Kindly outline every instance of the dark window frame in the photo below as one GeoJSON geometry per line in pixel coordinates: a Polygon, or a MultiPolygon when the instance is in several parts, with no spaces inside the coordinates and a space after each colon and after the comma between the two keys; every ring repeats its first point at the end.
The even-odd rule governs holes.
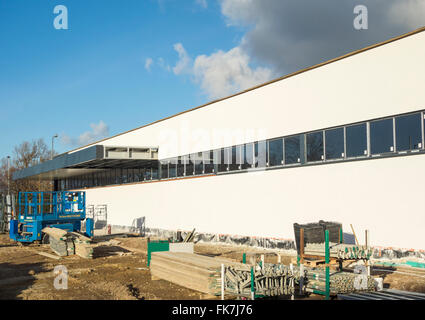
{"type": "Polygon", "coordinates": [[[210,151],[205,151],[202,153],[203,155],[204,170],[204,174],[208,174],[215,173],[214,154],[214,150],[208,150],[210,151]]]}
{"type": "Polygon", "coordinates": [[[241,156],[243,160],[241,162],[241,169],[250,170],[248,169],[254,168],[255,164],[255,156],[254,151],[255,153],[255,147],[253,142],[249,143],[247,143],[243,144],[241,151],[241,156]],[[251,154],[248,158],[248,154],[251,153],[251,154]],[[252,152],[247,152],[250,151],[252,152]],[[251,164],[250,162],[251,160],[251,164]]]}
{"type": "MultiPolygon", "coordinates": [[[[280,138],[276,138],[267,140],[267,146],[268,152],[267,150],[268,157],[267,166],[270,167],[283,166],[285,161],[284,160],[285,155],[284,154],[284,138],[282,137],[280,138]],[[278,159],[276,163],[274,160],[272,165],[272,153],[270,147],[271,142],[274,145],[275,142],[277,146],[278,145],[280,144],[281,151],[281,155],[280,153],[281,158],[277,158],[278,159]]],[[[274,151],[273,154],[274,156],[274,151]]],[[[278,156],[279,157],[279,153],[278,156]]]]}
{"type": "Polygon", "coordinates": [[[345,131],[345,127],[334,127],[336,128],[332,128],[326,129],[324,131],[324,143],[323,141],[324,149],[324,159],[327,161],[338,161],[342,160],[346,158],[346,142],[345,131]],[[331,142],[327,140],[331,140],[328,136],[327,134],[331,132],[335,132],[339,130],[343,131],[342,132],[342,153],[341,150],[338,150],[339,157],[329,157],[330,153],[328,153],[328,146],[331,142]]]}
{"type": "Polygon", "coordinates": [[[395,151],[404,153],[409,152],[420,150],[422,149],[423,139],[423,132],[422,134],[423,128],[422,129],[423,121],[423,117],[422,112],[416,112],[408,114],[396,116],[394,117],[395,121],[395,151]],[[413,117],[418,117],[418,121],[419,127],[415,127],[419,134],[419,139],[413,142],[409,141],[409,148],[400,148],[401,143],[406,141],[401,141],[403,136],[401,130],[407,128],[412,131],[413,126],[408,123],[409,119],[407,118],[413,119],[413,117]],[[414,142],[419,142],[416,144],[416,148],[414,142]]]}
{"type": "Polygon", "coordinates": [[[254,142],[254,160],[255,168],[263,168],[267,167],[268,157],[268,155],[267,140],[263,140],[259,141],[254,142]],[[260,153],[264,150],[264,154],[260,153]]]}
{"type": "Polygon", "coordinates": [[[325,159],[325,147],[324,134],[324,130],[319,130],[321,131],[315,131],[306,133],[306,159],[307,163],[319,163],[324,161],[325,159]],[[309,138],[313,136],[313,135],[319,137],[320,137],[321,145],[317,146],[312,146],[315,148],[313,149],[309,149],[309,138]],[[310,152],[316,152],[320,153],[321,150],[320,158],[316,158],[312,159],[312,153],[310,152]],[[319,149],[317,151],[313,150],[315,149],[319,149]],[[309,160],[309,156],[311,160],[309,160]]]}
{"type": "Polygon", "coordinates": [[[301,165],[302,154],[301,149],[302,145],[301,142],[302,134],[296,134],[298,135],[293,135],[285,137],[284,138],[284,165],[287,166],[297,166],[301,165]],[[297,146],[299,147],[294,149],[294,150],[298,150],[298,154],[297,161],[295,162],[290,162],[288,161],[290,156],[292,157],[288,151],[293,151],[291,150],[287,150],[288,147],[289,149],[290,141],[292,144],[292,141],[297,141],[297,146]]]}
{"type": "MultiPolygon", "coordinates": [[[[369,135],[370,155],[373,156],[377,156],[396,153],[395,152],[396,148],[395,143],[395,134],[394,121],[394,117],[385,117],[387,118],[376,119],[378,120],[369,121],[369,135]],[[373,130],[384,130],[383,125],[384,121],[391,124],[391,129],[389,133],[388,137],[391,137],[392,142],[392,146],[391,145],[389,149],[390,150],[383,151],[375,149],[377,148],[381,148],[381,146],[376,146],[376,142],[375,140],[373,144],[372,142],[372,135],[377,133],[377,131],[373,132],[373,130]],[[373,128],[372,124],[378,124],[378,123],[382,124],[382,126],[373,128]]],[[[379,140],[383,141],[381,137],[380,136],[379,140]]],[[[375,137],[376,138],[379,136],[375,137]]]]}
{"type": "Polygon", "coordinates": [[[195,170],[193,160],[191,159],[191,155],[186,155],[184,156],[185,172],[185,176],[193,176],[195,174],[195,170]]]}
{"type": "Polygon", "coordinates": [[[345,158],[348,159],[353,159],[364,158],[368,157],[369,153],[369,135],[368,122],[360,122],[362,123],[357,123],[344,126],[345,138],[345,158]],[[353,141],[348,142],[349,135],[347,132],[356,127],[356,129],[364,126],[364,137],[366,139],[362,142],[365,142],[365,145],[363,149],[363,153],[361,154],[351,155],[349,154],[351,150],[349,150],[351,147],[351,142],[353,141]]]}

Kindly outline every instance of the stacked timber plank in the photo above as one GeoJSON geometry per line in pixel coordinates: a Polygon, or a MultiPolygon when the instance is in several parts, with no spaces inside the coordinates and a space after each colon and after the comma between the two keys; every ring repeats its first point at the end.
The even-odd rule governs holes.
{"type": "Polygon", "coordinates": [[[163,279],[181,286],[208,294],[217,295],[221,295],[221,265],[237,267],[243,270],[250,271],[249,266],[237,262],[233,262],[225,259],[213,258],[200,255],[182,252],[153,252],[150,264],[151,276],[158,278],[163,279]]]}
{"type": "Polygon", "coordinates": [[[45,228],[41,231],[49,236],[50,248],[59,256],[67,256],[76,254],[81,257],[89,259],[93,257],[93,249],[91,245],[90,246],[91,239],[84,236],[80,234],[73,232],[68,232],[64,230],[58,228],[50,227],[45,228]]]}
{"type": "MultiPolygon", "coordinates": [[[[351,259],[368,259],[372,256],[373,252],[372,248],[367,246],[347,244],[333,243],[329,243],[330,253],[330,257],[340,259],[346,260],[351,259]]],[[[321,256],[325,257],[325,243],[306,243],[304,250],[304,254],[307,255],[321,256]]]]}

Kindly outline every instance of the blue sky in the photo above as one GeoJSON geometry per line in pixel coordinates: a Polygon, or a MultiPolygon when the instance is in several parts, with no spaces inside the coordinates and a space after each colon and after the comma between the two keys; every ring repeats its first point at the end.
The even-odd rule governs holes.
{"type": "Polygon", "coordinates": [[[61,135],[56,144],[56,151],[64,152],[85,143],[134,128],[299,69],[414,29],[424,21],[425,6],[415,0],[389,0],[378,4],[370,2],[369,12],[371,16],[367,33],[353,29],[353,8],[358,1],[323,0],[318,7],[317,1],[265,0],[107,0],[0,0],[0,159],[12,153],[14,146],[26,140],[44,138],[48,144],[55,133],[61,135]],[[65,5],[68,10],[68,30],[57,30],[52,26],[56,15],[52,12],[56,5],[65,5]],[[419,8],[403,7],[408,2],[419,8]],[[393,13],[400,6],[401,17],[393,13]],[[312,50],[305,50],[306,44],[311,46],[312,50]],[[314,26],[311,16],[317,17],[314,26]]]}
{"type": "MultiPolygon", "coordinates": [[[[91,129],[90,124],[97,124],[101,119],[109,128],[109,134],[115,134],[173,114],[183,110],[206,102],[207,98],[198,91],[190,79],[178,77],[154,64],[149,71],[144,68],[147,57],[161,57],[172,67],[178,59],[178,53],[172,48],[175,43],[182,42],[195,54],[231,47],[238,35],[236,28],[227,28],[220,15],[218,5],[211,4],[207,10],[193,1],[168,1],[164,3],[136,0],[114,1],[90,0],[54,1],[0,0],[0,96],[1,120],[1,133],[0,158],[10,153],[15,145],[25,141],[44,137],[48,143],[55,133],[76,137],[91,129]],[[53,26],[53,9],[58,3],[68,7],[69,30],[56,30],[53,26]]],[[[73,147],[58,140],[57,151],[65,151],[73,147]]]]}

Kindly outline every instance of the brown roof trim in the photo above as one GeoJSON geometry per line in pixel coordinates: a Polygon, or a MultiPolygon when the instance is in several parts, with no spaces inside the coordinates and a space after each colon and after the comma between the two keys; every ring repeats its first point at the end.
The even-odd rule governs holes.
{"type": "Polygon", "coordinates": [[[169,119],[207,106],[216,103],[236,96],[262,87],[300,74],[309,71],[326,65],[358,54],[405,38],[425,31],[425,26],[408,33],[398,36],[382,42],[378,43],[372,45],[346,54],[338,57],[294,72],[289,74],[269,81],[253,87],[247,89],[226,97],[211,101],[202,105],[189,109],[173,115],[153,122],[115,135],[72,150],[67,152],[67,153],[82,149],[100,142],[108,140],[115,137],[129,133],[133,131],[141,129],[169,119]]]}

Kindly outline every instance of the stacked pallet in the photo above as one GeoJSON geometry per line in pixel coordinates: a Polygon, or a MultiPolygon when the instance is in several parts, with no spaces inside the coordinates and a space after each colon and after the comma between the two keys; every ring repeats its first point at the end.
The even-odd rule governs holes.
{"type": "Polygon", "coordinates": [[[237,262],[233,262],[225,259],[213,258],[200,255],[182,252],[153,252],[150,264],[150,269],[152,277],[160,278],[184,287],[212,295],[221,295],[221,265],[237,267],[237,268],[248,271],[250,270],[249,266],[237,262]]]}
{"type": "Polygon", "coordinates": [[[50,227],[45,228],[41,231],[49,236],[49,241],[51,249],[59,256],[67,256],[76,254],[81,257],[86,258],[93,258],[93,249],[90,243],[91,239],[84,236],[78,233],[74,232],[68,232],[64,230],[58,228],[50,227]]]}
{"type": "MultiPolygon", "coordinates": [[[[344,260],[349,259],[368,259],[372,256],[373,252],[372,248],[367,246],[347,244],[335,243],[329,243],[330,257],[344,260]]],[[[307,255],[321,256],[325,257],[325,243],[306,243],[304,250],[304,254],[307,255]]]]}
{"type": "Polygon", "coordinates": [[[83,258],[88,259],[92,259],[93,257],[94,248],[91,243],[91,239],[80,234],[74,232],[70,233],[74,236],[75,254],[83,258]]]}
{"type": "Polygon", "coordinates": [[[59,256],[66,256],[75,254],[75,248],[74,243],[72,238],[70,238],[67,231],[61,229],[55,228],[46,227],[41,231],[49,236],[49,241],[51,249],[59,256]]]}

